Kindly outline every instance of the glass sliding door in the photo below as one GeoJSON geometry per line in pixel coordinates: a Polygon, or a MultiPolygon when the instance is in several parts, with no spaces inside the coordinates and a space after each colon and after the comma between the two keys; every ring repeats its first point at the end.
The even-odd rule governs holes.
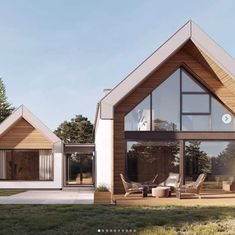
{"type": "Polygon", "coordinates": [[[164,181],[168,176],[170,172],[177,173],[182,173],[181,178],[186,184],[195,181],[200,173],[206,173],[207,175],[203,188],[208,189],[223,189],[223,185],[226,181],[235,182],[235,141],[228,141],[186,140],[180,144],[180,141],[174,140],[176,141],[140,141],[127,141],[126,164],[126,175],[131,181],[142,182],[150,180],[158,173],[158,182],[164,181]],[[180,146],[185,150],[180,152],[180,146]],[[180,159],[182,159],[182,164],[180,164],[180,159]],[[184,152],[184,155],[179,155],[184,152]]]}
{"type": "Polygon", "coordinates": [[[235,141],[201,141],[195,140],[193,141],[185,141],[185,179],[186,183],[190,182],[195,181],[200,173],[206,173],[207,177],[203,187],[209,189],[222,189],[223,181],[231,181],[235,180],[235,141]]]}
{"type": "Polygon", "coordinates": [[[140,141],[136,142],[132,141],[128,141],[127,143],[126,170],[127,176],[130,180],[140,182],[146,181],[152,179],[157,173],[159,182],[164,181],[168,176],[170,172],[179,173],[179,165],[180,161],[179,154],[179,142],[175,141],[140,141]]]}
{"type": "Polygon", "coordinates": [[[67,154],[67,180],[66,180],[68,185],[89,185],[93,184],[92,174],[93,166],[93,155],[91,154],[67,154]]]}

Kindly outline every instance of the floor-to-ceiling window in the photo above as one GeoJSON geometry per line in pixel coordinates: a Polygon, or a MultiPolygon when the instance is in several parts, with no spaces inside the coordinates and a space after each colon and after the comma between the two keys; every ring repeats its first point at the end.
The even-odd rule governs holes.
{"type": "Polygon", "coordinates": [[[67,169],[66,182],[69,185],[89,185],[93,184],[92,172],[93,164],[92,165],[93,159],[93,155],[91,154],[78,154],[75,153],[71,154],[67,154],[67,158],[66,165],[67,169]]]}
{"type": "Polygon", "coordinates": [[[129,141],[127,143],[127,174],[129,179],[133,181],[137,181],[142,182],[146,181],[152,178],[158,173],[158,180],[163,181],[167,178],[170,172],[179,173],[179,143],[176,141],[141,141],[137,142],[129,141]]]}
{"type": "Polygon", "coordinates": [[[53,180],[53,156],[51,150],[0,150],[0,180],[13,180],[32,181],[36,181],[53,180]]]}
{"type": "Polygon", "coordinates": [[[206,182],[204,183],[204,187],[213,189],[217,188],[221,189],[222,187],[223,181],[231,181],[235,180],[235,141],[209,141],[191,140],[185,142],[185,179],[186,183],[196,180],[199,174],[203,173],[207,174],[206,182]]]}
{"type": "MultiPolygon", "coordinates": [[[[226,168],[228,164],[235,167],[235,163],[231,156],[229,161],[223,157],[228,147],[232,145],[235,134],[231,136],[235,131],[234,114],[202,84],[187,71],[182,67],[173,72],[168,78],[149,94],[125,116],[125,135],[127,143],[126,160],[126,172],[130,179],[140,181],[148,180],[157,173],[160,175],[159,181],[166,178],[169,173],[175,171],[182,172],[182,177],[186,182],[194,180],[202,172],[207,173],[206,185],[209,187],[215,186],[215,182],[221,181],[222,178],[235,177],[235,171],[234,173],[226,168]],[[178,149],[177,156],[178,162],[183,163],[173,167],[171,159],[173,158],[172,149],[178,149]],[[218,142],[215,136],[218,136],[218,142]],[[208,140],[213,139],[213,142],[208,140]]],[[[231,146],[229,150],[231,153],[231,146]]]]}

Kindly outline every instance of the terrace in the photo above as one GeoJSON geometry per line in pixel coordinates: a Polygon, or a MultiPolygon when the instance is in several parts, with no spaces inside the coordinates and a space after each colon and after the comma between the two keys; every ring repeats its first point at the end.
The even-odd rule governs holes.
{"type": "Polygon", "coordinates": [[[201,194],[201,199],[191,194],[184,194],[182,199],[178,199],[174,193],[173,193],[171,197],[163,198],[158,198],[154,197],[153,198],[151,194],[148,194],[148,197],[142,197],[141,194],[132,194],[127,197],[126,196],[125,198],[123,194],[117,194],[113,196],[113,198],[117,205],[128,205],[151,206],[170,206],[168,205],[177,206],[198,206],[196,205],[205,206],[235,206],[235,193],[233,192],[228,192],[221,190],[203,190],[201,194]]]}

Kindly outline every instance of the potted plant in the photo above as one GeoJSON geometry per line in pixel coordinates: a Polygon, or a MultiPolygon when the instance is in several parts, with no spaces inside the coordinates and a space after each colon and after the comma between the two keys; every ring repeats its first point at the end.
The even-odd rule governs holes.
{"type": "Polygon", "coordinates": [[[97,204],[110,204],[111,202],[111,193],[109,189],[104,185],[100,185],[95,189],[94,196],[94,203],[97,204]]]}

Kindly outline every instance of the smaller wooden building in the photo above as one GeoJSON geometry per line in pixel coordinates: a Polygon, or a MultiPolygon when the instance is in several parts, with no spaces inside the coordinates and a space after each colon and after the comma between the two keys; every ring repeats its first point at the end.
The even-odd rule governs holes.
{"type": "Polygon", "coordinates": [[[4,121],[0,124],[0,188],[34,188],[41,189],[48,188],[57,189],[62,188],[63,184],[63,144],[61,140],[23,105],[17,109],[4,121]]]}

